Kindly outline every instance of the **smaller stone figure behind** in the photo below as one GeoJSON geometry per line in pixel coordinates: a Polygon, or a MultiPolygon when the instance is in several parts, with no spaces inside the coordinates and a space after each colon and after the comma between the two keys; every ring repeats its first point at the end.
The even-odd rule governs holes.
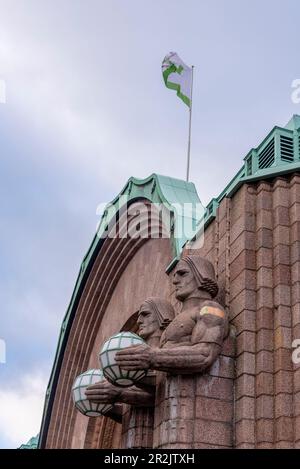
{"type": "MultiPolygon", "coordinates": [[[[115,386],[107,381],[101,382],[87,388],[86,394],[87,398],[93,402],[102,403],[114,403],[113,409],[106,415],[114,420],[123,424],[123,446],[127,448],[133,448],[152,447],[153,418],[154,416],[153,407],[155,403],[155,373],[151,373],[135,386],[127,388],[122,388],[115,386]]],[[[155,297],[151,297],[144,301],[140,308],[137,321],[138,327],[138,333],[147,343],[150,347],[158,347],[163,330],[167,327],[174,318],[174,310],[172,306],[168,301],[155,297]]]]}

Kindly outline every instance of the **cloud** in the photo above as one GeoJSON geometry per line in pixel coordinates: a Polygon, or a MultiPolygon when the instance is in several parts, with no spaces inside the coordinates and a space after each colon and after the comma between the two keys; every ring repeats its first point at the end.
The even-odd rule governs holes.
{"type": "Polygon", "coordinates": [[[59,2],[32,0],[0,0],[0,79],[6,83],[6,104],[0,106],[1,128],[1,156],[0,160],[2,215],[0,222],[0,248],[1,306],[0,337],[7,341],[7,364],[0,370],[8,387],[1,386],[0,435],[5,434],[5,444],[15,447],[37,433],[39,424],[23,430],[34,414],[40,421],[43,398],[38,401],[44,377],[30,370],[40,367],[45,372],[49,371],[57,342],[60,323],[68,304],[80,264],[93,236],[97,218],[95,212],[98,204],[112,200],[130,176],[144,177],[153,172],[181,178],[185,177],[188,118],[187,108],[163,85],[160,68],[163,56],[174,48],[187,63],[195,65],[191,174],[203,203],[218,195],[241,166],[243,156],[262,140],[273,124],[284,123],[297,109],[290,99],[290,81],[299,76],[296,62],[298,38],[295,20],[299,15],[299,1],[291,1],[289,9],[262,7],[258,0],[241,9],[237,0],[229,2],[191,2],[189,23],[183,24],[180,1],[151,2],[148,6],[136,0],[130,2],[89,0],[66,0],[59,2]],[[278,46],[285,51],[284,66],[278,69],[278,46]],[[264,18],[268,15],[270,26],[267,38],[264,18]],[[252,24],[253,35],[247,35],[247,23],[252,24]],[[277,35],[283,23],[287,34],[277,35]]]}
{"type": "Polygon", "coordinates": [[[42,295],[43,288],[41,284],[36,288],[27,285],[23,288],[16,289],[8,287],[8,291],[4,291],[0,288],[3,298],[5,299],[6,311],[9,316],[6,320],[6,324],[4,325],[1,323],[2,329],[6,335],[9,330],[11,335],[10,340],[12,338],[20,353],[20,342],[24,347],[25,343],[29,345],[33,331],[35,335],[35,345],[46,346],[49,342],[53,344],[53,335],[57,333],[57,325],[62,318],[62,311],[56,310],[61,303],[54,299],[49,299],[42,295]],[[5,329],[5,325],[9,326],[8,331],[5,329]]]}
{"type": "MultiPolygon", "coordinates": [[[[160,55],[165,52],[154,53],[150,60],[146,53],[140,56],[140,49],[125,21],[126,12],[120,5],[113,15],[104,4],[101,8],[101,16],[95,25],[93,16],[89,20],[89,27],[82,21],[83,9],[79,7],[73,8],[71,2],[65,2],[64,7],[72,25],[78,25],[77,29],[71,28],[67,37],[61,23],[61,13],[46,5],[47,26],[43,29],[40,22],[34,21],[28,13],[33,8],[35,17],[41,15],[39,3],[21,3],[20,10],[4,5],[3,17],[7,20],[1,25],[1,37],[0,55],[1,71],[7,83],[7,105],[12,107],[26,127],[27,137],[33,140],[41,134],[45,142],[55,142],[61,150],[53,154],[35,152],[31,156],[37,165],[44,161],[45,169],[57,167],[59,171],[67,171],[71,168],[92,181],[103,184],[118,192],[130,176],[147,177],[151,172],[169,173],[171,158],[174,176],[179,177],[185,173],[187,110],[173,99],[174,115],[166,119],[162,110],[161,96],[168,101],[169,96],[165,92],[160,74],[160,55]],[[143,80],[137,79],[136,60],[139,55],[139,66],[148,76],[143,80]],[[101,36],[107,41],[98,41],[95,33],[100,20],[101,36]],[[116,30],[128,40],[121,43],[114,34],[116,30]],[[151,81],[155,98],[149,90],[151,81]],[[108,26],[111,15],[113,28],[108,26]],[[50,31],[50,25],[56,32],[55,36],[50,31]],[[167,132],[170,138],[165,138],[167,132]]],[[[98,2],[90,2],[91,10],[99,11],[98,2]]],[[[148,50],[150,44],[144,44],[148,50]]]]}
{"type": "Polygon", "coordinates": [[[14,384],[7,388],[1,386],[0,395],[0,427],[1,443],[2,447],[11,448],[16,448],[25,443],[39,432],[48,377],[43,376],[41,373],[37,372],[29,375],[24,375],[20,382],[17,378],[14,384]]]}

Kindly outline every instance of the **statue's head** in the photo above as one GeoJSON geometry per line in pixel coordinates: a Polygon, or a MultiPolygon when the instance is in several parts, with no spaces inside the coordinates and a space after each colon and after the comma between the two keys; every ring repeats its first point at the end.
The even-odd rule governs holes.
{"type": "Polygon", "coordinates": [[[138,315],[137,323],[139,327],[138,333],[144,340],[148,339],[157,333],[161,334],[161,331],[166,328],[168,324],[172,321],[175,316],[174,310],[171,304],[167,301],[163,299],[155,297],[150,297],[143,302],[140,308],[138,315]]]}
{"type": "Polygon", "coordinates": [[[210,298],[214,298],[218,292],[218,286],[215,277],[214,267],[213,267],[212,263],[198,255],[190,255],[182,258],[176,266],[173,278],[173,283],[175,286],[176,298],[181,301],[183,301],[188,298],[195,297],[199,297],[201,291],[209,292],[210,298]]]}

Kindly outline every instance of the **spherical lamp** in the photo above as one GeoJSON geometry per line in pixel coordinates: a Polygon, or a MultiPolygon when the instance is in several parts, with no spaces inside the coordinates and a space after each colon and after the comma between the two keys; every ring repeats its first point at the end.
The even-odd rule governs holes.
{"type": "Polygon", "coordinates": [[[133,345],[138,345],[145,344],[145,342],[142,338],[135,334],[130,332],[121,332],[114,335],[105,342],[100,352],[100,360],[105,378],[113,384],[122,387],[127,387],[131,386],[136,382],[143,378],[148,372],[144,370],[128,371],[120,368],[116,363],[115,358],[116,352],[120,351],[120,350],[133,345]]]}
{"type": "Polygon", "coordinates": [[[103,372],[99,369],[90,369],[77,377],[72,387],[72,391],[73,399],[75,406],[80,412],[86,416],[91,417],[95,417],[103,415],[113,407],[111,404],[95,403],[88,400],[85,393],[87,387],[96,383],[104,379],[103,372]]]}

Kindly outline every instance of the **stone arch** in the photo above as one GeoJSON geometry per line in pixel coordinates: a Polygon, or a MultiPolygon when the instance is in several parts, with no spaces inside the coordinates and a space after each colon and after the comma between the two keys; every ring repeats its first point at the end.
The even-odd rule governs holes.
{"type": "MultiPolygon", "coordinates": [[[[106,310],[115,295],[115,291],[129,265],[137,265],[140,261],[139,268],[132,268],[132,277],[127,279],[127,290],[132,289],[132,295],[141,300],[150,295],[162,295],[170,297],[169,279],[164,272],[170,272],[180,256],[181,251],[188,239],[182,227],[186,221],[196,227],[200,221],[197,210],[187,215],[182,208],[188,201],[194,208],[201,203],[193,183],[154,174],[143,180],[131,177],[118,196],[106,206],[96,235],[82,263],[68,309],[62,324],[56,355],[47,390],[39,442],[39,448],[57,448],[80,447],[84,444],[87,425],[86,421],[79,421],[76,436],[73,432],[76,416],[70,394],[73,379],[81,372],[85,371],[90,363],[97,331],[111,321],[104,320],[106,310]],[[168,227],[168,238],[135,237],[109,237],[106,232],[115,227],[117,234],[124,225],[122,216],[136,204],[156,204],[162,205],[170,213],[170,223],[168,227]],[[135,285],[137,280],[144,285],[136,296],[135,285]]],[[[115,330],[120,330],[121,323],[126,321],[127,311],[114,318],[115,330]]],[[[159,234],[165,231],[158,216],[156,222],[159,234]]],[[[93,366],[98,367],[97,361],[93,366]]]]}
{"type": "MultiPolygon", "coordinates": [[[[162,291],[170,297],[169,282],[165,270],[172,257],[169,239],[125,238],[106,238],[95,261],[80,298],[63,357],[62,366],[56,390],[47,439],[47,447],[56,448],[83,447],[85,443],[89,426],[84,416],[79,415],[73,405],[71,397],[71,387],[76,376],[86,369],[98,366],[96,350],[105,334],[111,334],[123,328],[127,321],[129,327],[131,313],[138,310],[139,305],[137,301],[141,301],[147,296],[157,294],[162,291]],[[136,298],[132,305],[128,305],[128,310],[114,312],[114,308],[118,309],[118,301],[122,296],[122,304],[124,308],[130,294],[136,298]],[[152,285],[150,293],[148,284],[152,285]],[[115,315],[113,319],[107,315],[115,315]],[[120,291],[116,293],[118,287],[120,291]]],[[[111,426],[105,426],[101,434],[103,439],[97,443],[102,445],[110,439],[108,430],[111,426]]],[[[89,425],[92,430],[93,424],[89,425]]]]}

